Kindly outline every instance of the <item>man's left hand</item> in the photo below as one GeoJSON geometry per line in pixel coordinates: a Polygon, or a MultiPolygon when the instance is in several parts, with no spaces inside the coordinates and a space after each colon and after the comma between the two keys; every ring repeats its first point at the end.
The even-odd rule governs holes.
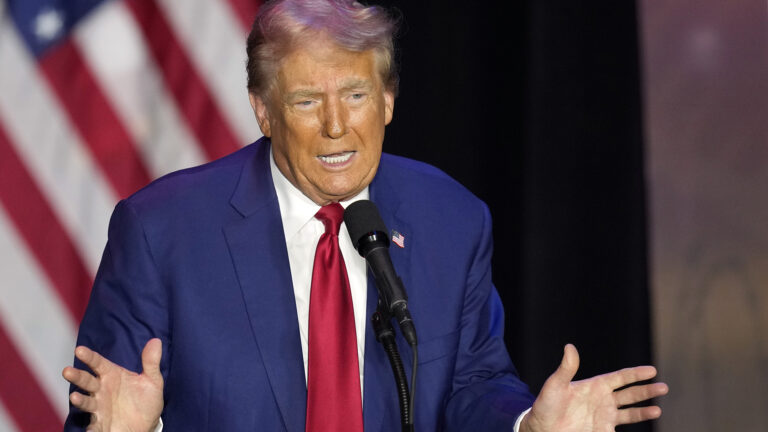
{"type": "Polygon", "coordinates": [[[667,394],[668,386],[663,383],[655,383],[622,388],[626,386],[651,379],[656,376],[656,369],[651,366],[628,368],[580,381],[572,381],[579,367],[579,356],[575,346],[568,344],[564,350],[564,355],[560,366],[546,381],[530,412],[524,417],[520,428],[521,432],[556,432],[614,431],[617,425],[640,422],[657,418],[661,415],[661,409],[657,406],[621,408],[667,394]]]}

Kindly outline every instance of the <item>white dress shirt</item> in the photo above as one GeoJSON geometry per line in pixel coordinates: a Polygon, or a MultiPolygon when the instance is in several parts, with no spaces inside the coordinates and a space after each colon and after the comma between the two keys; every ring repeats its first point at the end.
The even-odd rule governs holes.
{"type": "MultiPolygon", "coordinates": [[[[294,186],[279,170],[270,153],[270,168],[278,200],[289,259],[299,327],[306,382],[308,359],[308,331],[309,307],[312,275],[315,252],[320,236],[325,232],[324,224],[314,217],[321,207],[313,202],[294,186]]],[[[354,312],[360,380],[362,394],[363,382],[366,317],[367,286],[366,273],[366,262],[353,247],[346,226],[342,223],[339,233],[339,244],[347,271],[354,312]]],[[[356,201],[370,198],[367,186],[363,191],[349,200],[340,202],[344,208],[356,201]]]]}

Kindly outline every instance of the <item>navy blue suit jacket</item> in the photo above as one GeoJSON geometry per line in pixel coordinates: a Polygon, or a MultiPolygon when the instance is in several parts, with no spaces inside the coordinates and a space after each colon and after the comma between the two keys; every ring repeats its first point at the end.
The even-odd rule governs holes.
{"type": "MultiPolygon", "coordinates": [[[[162,370],[165,381],[163,419],[166,431],[303,431],[305,426],[306,388],[295,303],[280,213],[269,169],[269,140],[263,139],[221,160],[165,176],[117,205],[110,223],[109,238],[77,340],[130,370],[141,371],[140,352],[147,340],[158,336],[163,342],[162,370]]],[[[419,338],[419,369],[415,410],[417,431],[454,430],[481,431],[510,430],[517,416],[533,402],[526,386],[518,379],[502,340],[503,315],[497,293],[491,282],[491,221],[486,206],[460,185],[434,167],[384,153],[369,192],[387,226],[405,235],[405,248],[389,248],[395,268],[404,281],[419,338]]],[[[399,430],[399,413],[393,377],[386,355],[367,326],[364,367],[364,425],[367,432],[399,430]]],[[[72,409],[65,430],[79,430],[88,417],[72,409]]],[[[371,280],[368,285],[368,317],[373,312],[378,294],[371,280]]],[[[398,334],[398,342],[410,377],[410,349],[398,334]]]]}

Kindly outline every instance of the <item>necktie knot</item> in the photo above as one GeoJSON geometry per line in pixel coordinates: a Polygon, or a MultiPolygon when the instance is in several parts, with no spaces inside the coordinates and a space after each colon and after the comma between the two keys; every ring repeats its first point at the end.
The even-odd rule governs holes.
{"type": "Polygon", "coordinates": [[[343,219],[344,209],[339,203],[332,203],[322,207],[316,214],[315,217],[323,223],[325,227],[325,232],[333,235],[338,236],[341,223],[343,219]]]}

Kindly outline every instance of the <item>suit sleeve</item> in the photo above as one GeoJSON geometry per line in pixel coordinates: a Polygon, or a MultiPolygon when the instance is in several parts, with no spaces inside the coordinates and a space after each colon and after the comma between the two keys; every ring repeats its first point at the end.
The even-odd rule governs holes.
{"type": "MultiPolygon", "coordinates": [[[[152,254],[149,243],[138,215],[128,201],[121,201],[115,208],[109,226],[109,237],[92,290],[88,306],[80,326],[77,344],[89,347],[116,364],[135,372],[141,372],[141,351],[148,340],[154,337],[160,338],[163,345],[163,357],[161,363],[161,370],[166,380],[170,356],[170,323],[169,294],[163,284],[152,254]]],[[[89,422],[91,416],[71,406],[64,431],[82,431],[89,422]]],[[[75,358],[74,367],[89,370],[83,363],[75,358]]],[[[70,391],[77,390],[71,386],[70,391]]]]}
{"type": "Polygon", "coordinates": [[[478,241],[466,282],[466,290],[461,320],[459,347],[453,381],[453,391],[446,404],[444,423],[446,431],[512,431],[516,420],[522,412],[531,407],[534,399],[527,387],[519,378],[506,350],[503,338],[504,321],[502,304],[491,279],[491,259],[492,251],[491,220],[487,207],[483,205],[482,233],[478,241]]]}

